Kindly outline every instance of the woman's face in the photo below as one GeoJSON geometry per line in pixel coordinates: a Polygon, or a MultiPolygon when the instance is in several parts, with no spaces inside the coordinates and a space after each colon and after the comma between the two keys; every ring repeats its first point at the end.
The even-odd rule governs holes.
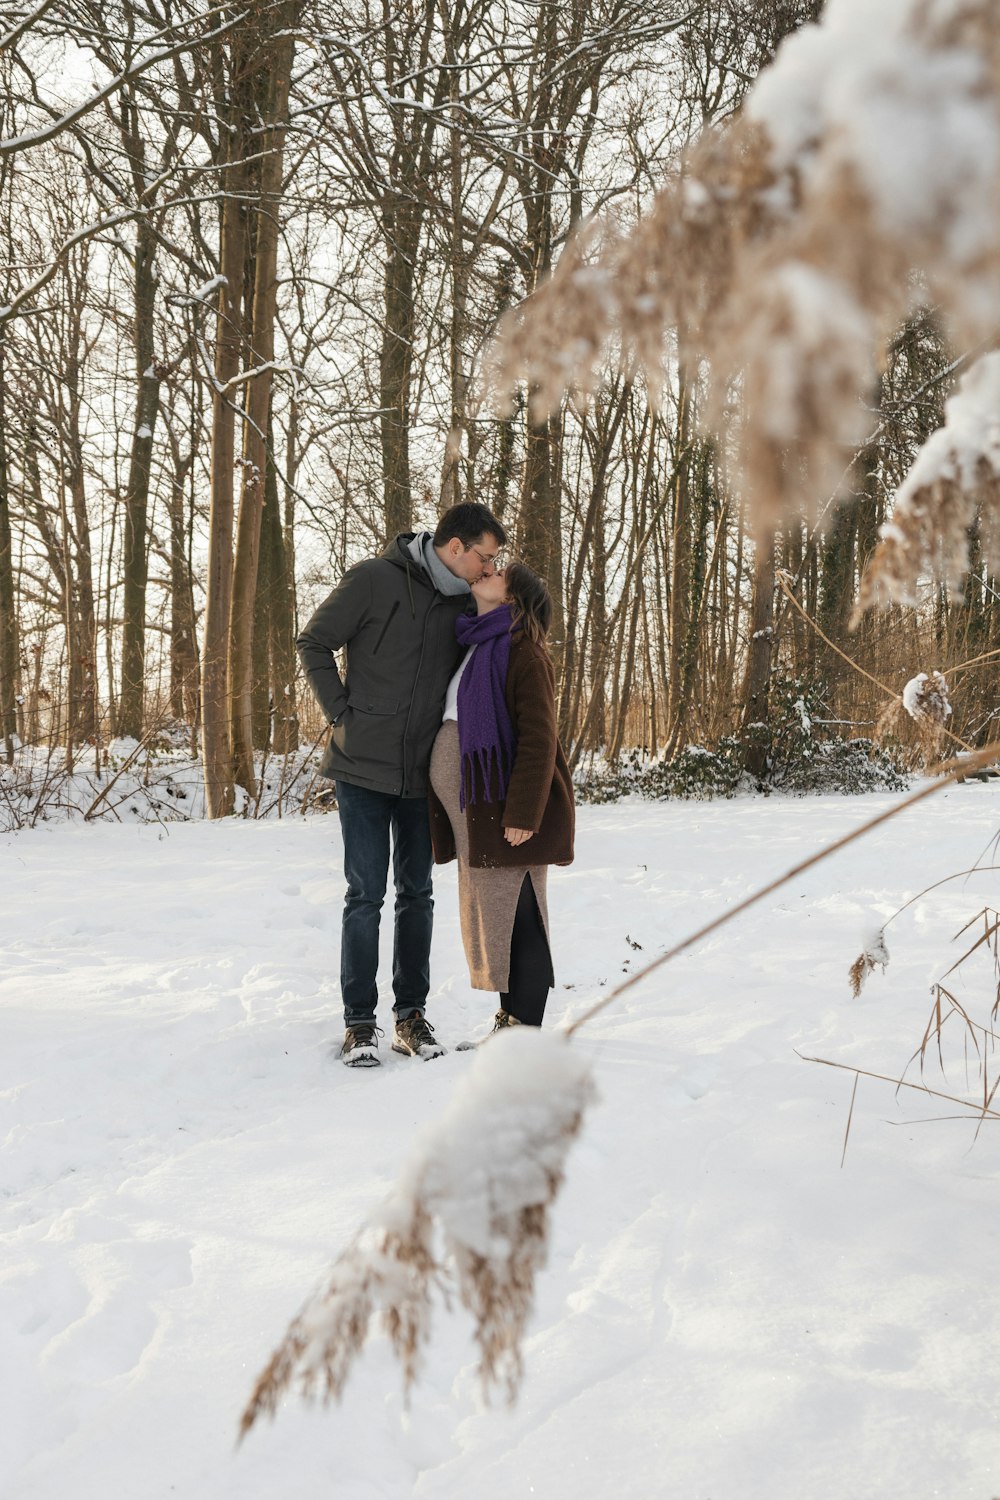
{"type": "Polygon", "coordinates": [[[500,606],[507,600],[507,590],[504,570],[498,570],[490,575],[485,575],[471,585],[471,591],[480,609],[488,609],[500,606]]]}

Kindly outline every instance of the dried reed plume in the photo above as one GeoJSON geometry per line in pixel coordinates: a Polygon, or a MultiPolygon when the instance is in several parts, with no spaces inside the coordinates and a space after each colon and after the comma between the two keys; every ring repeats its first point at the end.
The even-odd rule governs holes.
{"type": "Polygon", "coordinates": [[[958,594],[970,565],[970,539],[977,533],[985,559],[994,572],[1000,571],[1000,355],[994,353],[978,359],[961,379],[957,392],[945,405],[945,425],[928,439],[896,494],[892,520],[881,528],[881,539],[862,579],[854,624],[868,606],[891,602],[916,604],[916,580],[930,575],[942,579],[958,594]]]}
{"type": "Polygon", "coordinates": [[[884,973],[890,957],[886,943],[883,928],[879,928],[865,944],[861,952],[850,967],[849,974],[853,997],[858,998],[868,975],[877,967],[881,967],[884,973]]]}
{"type": "MultiPolygon", "coordinates": [[[[591,390],[609,340],[618,341],[625,370],[644,373],[653,399],[666,374],[671,341],[684,362],[706,361],[713,392],[708,420],[719,426],[736,391],[742,416],[732,445],[746,497],[763,524],[816,505],[840,486],[847,450],[863,440],[868,422],[860,400],[871,388],[894,330],[912,309],[916,286],[923,286],[957,340],[971,346],[1000,321],[1000,183],[993,165],[1000,146],[1000,34],[993,0],[964,0],[945,7],[914,0],[880,10],[829,0],[822,22],[790,36],[750,92],[743,116],[723,133],[705,132],[658,196],[648,216],[626,237],[609,225],[570,246],[549,281],[505,319],[487,374],[502,393],[524,378],[536,419],[553,409],[567,389],[591,390]]],[[[950,568],[968,507],[969,475],[963,470],[924,498],[925,517],[908,543],[882,555],[885,588],[910,591],[934,547],[950,568]]],[[[996,516],[996,495],[979,473],[972,505],[987,494],[996,516]]]]}
{"type": "MultiPolygon", "coordinates": [[[[961,1112],[977,1119],[977,1135],[985,1120],[1000,1120],[996,1103],[1000,1088],[1000,1069],[991,1066],[1000,1038],[995,1026],[1000,1012],[1000,912],[988,906],[974,916],[955,937],[961,937],[981,922],[981,933],[932,987],[933,1006],[920,1041],[898,1078],[820,1057],[805,1059],[854,1073],[855,1079],[845,1137],[845,1152],[852,1121],[858,1081],[863,1076],[894,1085],[897,1090],[914,1091],[957,1106],[961,1112]],[[988,991],[992,999],[985,1021],[977,1021],[964,1003],[944,983],[949,976],[966,965],[979,952],[991,969],[988,991]],[[939,1070],[946,1077],[944,1034],[954,1035],[956,1027],[962,1042],[961,1060],[966,1077],[966,1095],[930,1088],[924,1080],[928,1054],[936,1053],[939,1070]],[[920,1082],[914,1082],[906,1076],[915,1062],[919,1065],[920,1082]]],[[[850,969],[855,996],[870,966],[866,968],[864,952],[850,969]]],[[[976,873],[976,869],[959,872],[907,901],[889,921],[941,884],[976,873]]]]}
{"type": "Polygon", "coordinates": [[[926,764],[930,764],[938,757],[946,730],[946,721],[952,712],[946,680],[940,672],[935,670],[929,673],[919,673],[906,684],[902,696],[902,706],[918,727],[926,764]]]}
{"type": "Polygon", "coordinates": [[[527,1027],[492,1040],[479,1054],[442,1119],[426,1133],[392,1193],[338,1259],[327,1282],[306,1303],[258,1379],[240,1424],[242,1437],[262,1414],[274,1415],[281,1397],[294,1382],[305,1396],[337,1401],[377,1313],[400,1364],[406,1391],[413,1384],[431,1329],[432,1287],[453,1291],[474,1319],[483,1391],[502,1386],[513,1401],[522,1376],[522,1339],[533,1302],[535,1277],[546,1259],[549,1211],[562,1183],[567,1154],[595,1092],[591,1073],[562,1037],[527,1027]]]}

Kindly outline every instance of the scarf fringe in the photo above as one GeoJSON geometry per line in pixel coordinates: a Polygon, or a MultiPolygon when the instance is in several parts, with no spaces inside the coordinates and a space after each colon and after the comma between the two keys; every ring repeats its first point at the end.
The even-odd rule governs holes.
{"type": "Polygon", "coordinates": [[[475,749],[463,755],[461,769],[460,798],[460,809],[464,811],[469,804],[499,802],[505,799],[512,768],[512,751],[506,744],[475,749]],[[477,796],[477,770],[481,781],[483,794],[481,798],[477,796]],[[498,785],[496,798],[491,795],[495,770],[498,785]],[[468,784],[469,796],[465,793],[468,784]]]}

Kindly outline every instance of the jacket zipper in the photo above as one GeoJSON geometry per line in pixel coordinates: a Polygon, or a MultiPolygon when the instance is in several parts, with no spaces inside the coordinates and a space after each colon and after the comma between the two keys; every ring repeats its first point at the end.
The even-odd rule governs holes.
{"type": "Polygon", "coordinates": [[[393,604],[373,649],[372,655],[377,654],[380,648],[390,624],[395,614],[399,607],[399,602],[397,599],[393,604]]]}
{"type": "Polygon", "coordinates": [[[405,797],[408,783],[407,741],[414,702],[416,698],[416,686],[419,680],[425,653],[427,631],[431,612],[440,603],[440,597],[435,589],[424,620],[424,625],[421,637],[421,646],[417,669],[414,679],[414,691],[411,700],[404,729],[403,742],[403,772],[401,794],[405,797]]]}

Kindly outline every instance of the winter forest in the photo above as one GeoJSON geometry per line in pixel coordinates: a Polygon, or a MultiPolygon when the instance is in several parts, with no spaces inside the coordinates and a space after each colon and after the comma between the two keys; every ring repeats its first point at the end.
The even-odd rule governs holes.
{"type": "MultiPolygon", "coordinates": [[[[12,1500],[192,1499],[505,1500],[839,1499],[845,1495],[994,1500],[1000,1490],[992,1369],[1000,954],[1000,13],[990,0],[0,0],[0,1403],[0,1493],[12,1500]],[[378,1013],[350,1019],[348,911],[360,888],[346,793],[329,768],[353,732],[319,695],[302,632],[341,579],[468,501],[488,508],[507,538],[478,579],[442,557],[472,599],[504,558],[521,560],[545,586],[553,723],[575,812],[575,857],[545,856],[552,887],[534,903],[553,983],[543,1026],[518,1015],[514,960],[527,875],[504,937],[507,987],[470,977],[467,848],[426,878],[422,1008],[405,1014],[407,873],[394,811],[394,865],[372,901],[378,1013]]],[[[460,754],[469,725],[479,640],[452,682],[460,754]]],[[[335,686],[360,682],[362,649],[340,635],[325,658],[335,686]]]]}
{"type": "MultiPolygon", "coordinates": [[[[438,5],[384,9],[256,5],[245,9],[41,6],[5,17],[0,194],[5,232],[0,344],[0,717],[8,766],[30,749],[8,801],[41,759],[101,761],[110,743],[128,738],[203,752],[209,815],[231,810],[236,786],[254,800],[259,759],[313,747],[324,726],[298,676],[294,632],[343,568],[464,497],[487,502],[553,592],[560,730],[572,767],[617,766],[632,752],[670,764],[691,745],[722,754],[717,773],[794,778],[817,743],[869,740],[900,768],[920,763],[920,734],[896,707],[904,684],[928,666],[954,674],[952,731],[965,746],[985,744],[997,711],[991,678],[1000,629],[988,536],[970,512],[971,557],[941,577],[928,568],[888,610],[857,613],[882,526],[963,376],[985,349],[976,317],[959,337],[922,265],[900,266],[890,320],[850,396],[855,420],[830,432],[821,469],[797,452],[805,433],[779,443],[785,505],[757,526],[733,428],[754,420],[728,348],[712,360],[701,309],[650,305],[641,336],[657,350],[638,378],[628,341],[567,323],[563,387],[541,409],[528,359],[510,362],[510,391],[492,393],[483,364],[503,316],[530,306],[554,268],[642,225],[658,192],[701,191],[691,144],[733,139],[749,88],[785,37],[820,14],[812,0],[644,5],[438,5]]],[[[722,299],[735,220],[715,231],[707,222],[699,297],[722,299]]],[[[897,152],[920,86],[912,69],[898,120],[876,121],[897,152]]],[[[655,251],[662,276],[687,252],[667,227],[655,251]]],[[[885,159],[881,169],[906,180],[935,131],[911,138],[915,161],[885,159]]],[[[815,390],[799,415],[815,428],[840,394],[815,390]]],[[[979,366],[980,403],[988,411],[997,376],[979,366]]],[[[528,320],[527,353],[547,336],[528,320]]]]}

